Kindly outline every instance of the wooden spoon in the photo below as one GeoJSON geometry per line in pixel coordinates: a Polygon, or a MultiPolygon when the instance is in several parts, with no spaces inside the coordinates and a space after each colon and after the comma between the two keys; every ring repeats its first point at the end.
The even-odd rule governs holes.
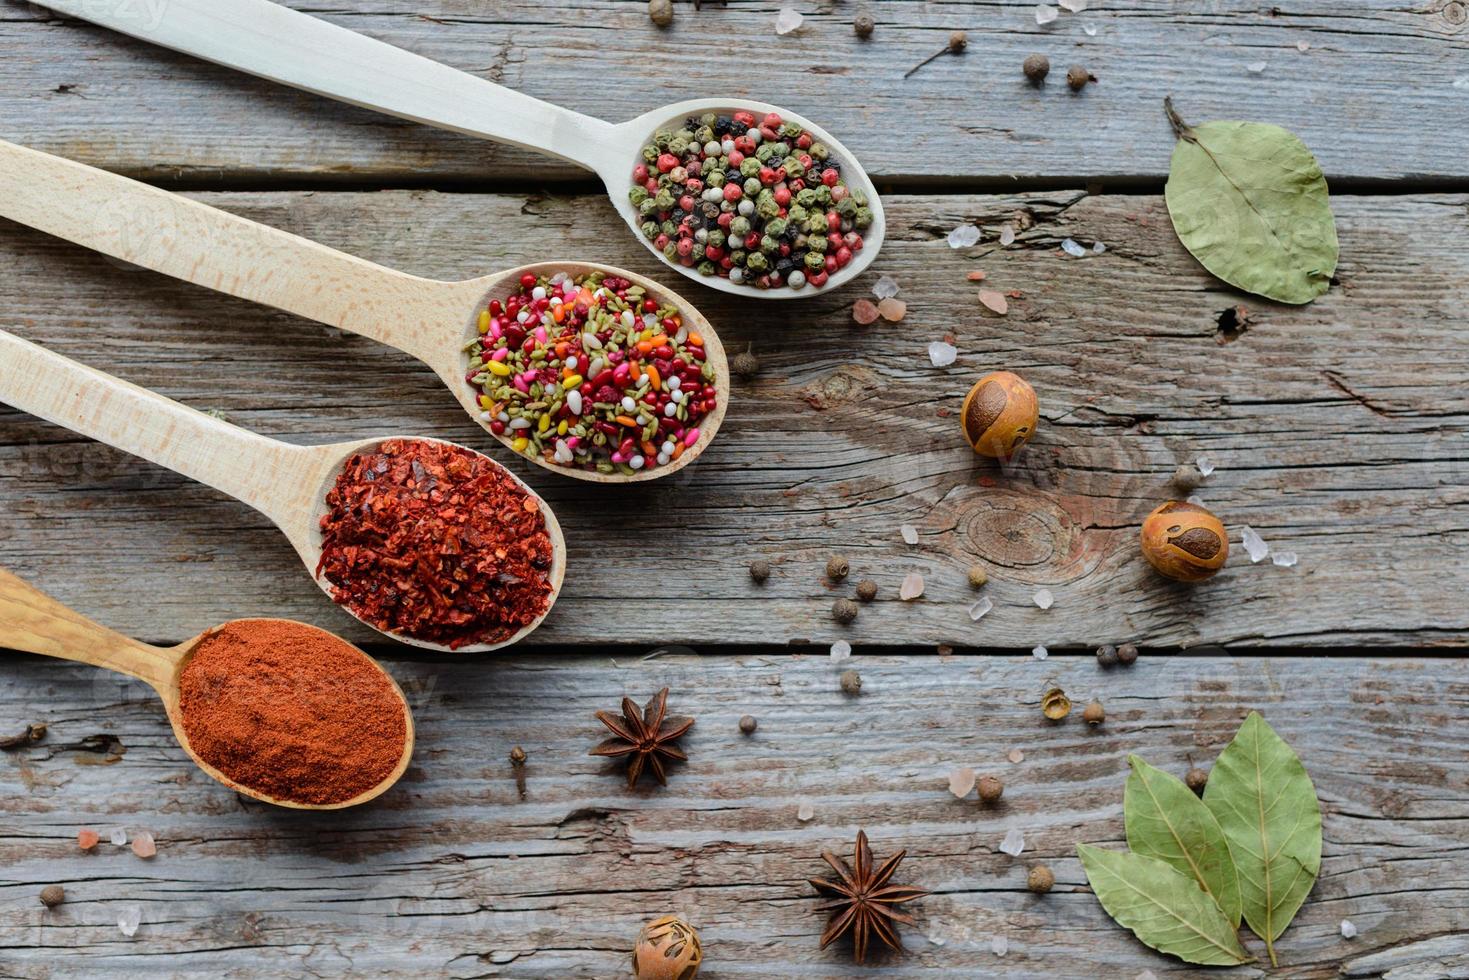
{"type": "Polygon", "coordinates": [[[812,288],[757,290],[671,262],[641,234],[640,220],[628,197],[632,169],[653,132],[690,116],[743,109],[759,113],[775,112],[807,129],[843,162],[843,175],[850,187],[867,195],[875,220],[863,233],[864,247],[845,268],[832,275],[821,293],[840,287],[864,271],[875,258],[884,240],[885,222],[881,200],[873,184],[852,153],[826,131],[800,115],[767,103],[729,97],[687,100],[656,109],[621,124],[613,124],[550,104],[267,0],[171,0],[157,4],[99,3],[95,0],[38,0],[40,5],[178,51],[297,88],[428,125],[506,143],[559,158],[598,173],[614,205],[640,241],[666,265],[710,287],[741,296],[788,300],[818,294],[812,288]]]}
{"type": "MultiPolygon", "coordinates": [[[[284,532],[317,584],[330,596],[332,585],[315,574],[322,555],[321,516],[326,510],[325,496],[352,455],[376,451],[383,437],[310,447],[292,445],[252,433],[0,331],[0,401],[207,484],[256,508],[284,532]]],[[[549,601],[542,615],[500,643],[460,646],[458,653],[486,652],[515,643],[539,626],[559,595],[565,571],[565,543],[557,519],[548,504],[517,478],[505,471],[540,507],[553,548],[549,601]]],[[[378,630],[395,640],[428,649],[449,651],[446,645],[378,630]]]]}
{"type": "MultiPolygon", "coordinates": [[[[230,295],[284,310],[393,346],[430,366],[474,420],[492,434],[478,403],[479,391],[466,380],[469,343],[478,337],[477,318],[488,298],[500,298],[518,289],[521,275],[561,272],[576,276],[595,271],[627,279],[678,309],[690,330],[702,334],[717,393],[717,407],[699,422],[700,438],[675,461],[631,474],[604,474],[549,462],[539,456],[524,457],[554,472],[600,483],[640,482],[668,475],[693,462],[712,441],[725,415],[730,395],[729,370],[723,347],[709,322],[684,299],[643,277],[614,267],[578,261],[543,262],[461,282],[444,282],[407,275],[137,181],[28,148],[0,141],[0,215],[107,255],[230,295]]],[[[510,435],[495,436],[510,448],[510,435]]]]}
{"type": "MultiPolygon", "coordinates": [[[[402,705],[407,736],[401,758],[390,773],[375,786],[348,800],[327,804],[311,804],[276,798],[238,783],[199,757],[190,744],[180,714],[180,685],[182,673],[199,642],[214,630],[209,630],[177,646],[166,648],[154,647],[100,626],[37,590],[10,573],[0,569],[0,647],[90,664],[132,676],[150,685],[162,699],[177,740],[194,762],[208,775],[238,793],[282,807],[313,810],[340,809],[364,803],[383,793],[401,777],[411,758],[415,741],[412,715],[400,688],[381,666],[356,647],[352,648],[389,682],[402,705]]],[[[306,624],[298,624],[332,637],[328,632],[306,624]]],[[[242,620],[234,622],[284,622],[279,620],[242,620]]]]}

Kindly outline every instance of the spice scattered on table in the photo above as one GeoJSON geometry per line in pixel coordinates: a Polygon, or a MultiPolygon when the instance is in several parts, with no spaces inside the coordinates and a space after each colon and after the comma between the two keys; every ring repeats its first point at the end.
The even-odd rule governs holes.
{"type": "Polygon", "coordinates": [[[752,580],[758,584],[763,584],[770,578],[771,568],[769,561],[765,559],[755,559],[750,563],[749,570],[749,574],[752,580]]]}
{"type": "MultiPolygon", "coordinates": [[[[240,620],[206,634],[196,646],[180,677],[180,719],[190,747],[198,757],[241,786],[277,799],[317,805],[343,803],[379,785],[401,761],[408,732],[407,710],[394,684],[359,650],[333,635],[302,624],[276,620],[240,620]]],[[[133,846],[142,857],[138,838],[147,837],[142,850],[154,849],[151,834],[139,832],[133,846]]]]}
{"type": "Polygon", "coordinates": [[[989,580],[987,570],[982,566],[977,564],[970,567],[967,574],[967,579],[969,586],[973,589],[978,589],[986,585],[989,580]]]}
{"type": "Polygon", "coordinates": [[[627,758],[627,781],[629,789],[634,788],[645,767],[660,784],[667,785],[667,763],[671,761],[687,761],[687,755],[674,744],[696,724],[693,718],[666,715],[669,688],[665,687],[646,703],[641,712],[630,698],[623,697],[620,716],[604,711],[597,711],[595,717],[613,734],[590,751],[589,755],[616,758],[627,758]]]}
{"type": "Polygon", "coordinates": [[[1083,719],[1089,725],[1094,727],[1102,724],[1105,720],[1105,711],[1103,705],[1098,701],[1094,700],[1087,705],[1083,712],[1083,719]]]}
{"type": "Polygon", "coordinates": [[[467,645],[502,642],[543,616],[551,600],[552,544],[539,503],[521,484],[489,459],[461,447],[420,440],[386,440],[374,451],[351,456],[327,497],[328,511],[321,519],[323,546],[317,574],[331,585],[333,597],[360,618],[381,630],[457,648],[467,645]]]}
{"type": "Polygon", "coordinates": [[[754,734],[758,727],[758,722],[756,718],[750,715],[744,715],[739,719],[738,726],[741,733],[748,736],[754,734]]]}
{"type": "Polygon", "coordinates": [[[1089,83],[1095,83],[1098,79],[1086,67],[1074,65],[1067,70],[1067,84],[1072,92],[1078,92],[1085,88],[1089,83]]]}
{"type": "Polygon", "coordinates": [[[649,16],[653,23],[660,27],[666,27],[672,24],[674,17],[674,11],[672,0],[649,0],[648,7],[649,16]]]}
{"type": "Polygon", "coordinates": [[[694,980],[699,971],[703,958],[701,942],[696,930],[681,919],[672,915],[659,918],[645,925],[638,935],[633,955],[633,980],[694,980]]]}
{"type": "Polygon", "coordinates": [[[698,444],[701,422],[718,407],[715,371],[708,360],[703,336],[686,324],[677,306],[647,294],[643,287],[599,271],[573,278],[562,271],[548,277],[525,274],[512,294],[489,302],[479,315],[480,338],[468,350],[467,381],[477,389],[481,418],[495,435],[509,438],[515,451],[551,464],[602,473],[627,475],[668,465],[698,444]]]}
{"type": "Polygon", "coordinates": [[[828,559],[825,570],[826,575],[831,581],[836,582],[844,580],[850,572],[849,562],[841,556],[834,556],[828,559]]]}
{"type": "Polygon", "coordinates": [[[874,600],[878,593],[878,586],[876,582],[870,579],[864,579],[859,581],[856,587],[856,594],[859,600],[866,602],[870,602],[874,600]]]}
{"type": "Polygon", "coordinates": [[[1004,791],[1003,782],[997,777],[992,775],[984,775],[978,779],[978,795],[982,803],[989,805],[995,804],[1002,798],[1004,791]]]}
{"type": "Polygon", "coordinates": [[[83,828],[78,831],[77,838],[78,845],[80,849],[85,851],[90,850],[96,846],[100,840],[100,836],[96,831],[89,828],[83,828]]]}
{"type": "Polygon", "coordinates": [[[1038,421],[1038,402],[1033,388],[1019,376],[1007,371],[998,371],[982,376],[966,396],[961,407],[961,419],[966,439],[977,453],[994,458],[1006,459],[1014,455],[1035,432],[1038,421]]]}
{"type": "Polygon", "coordinates": [[[1060,688],[1052,688],[1046,692],[1042,699],[1041,705],[1044,716],[1053,721],[1058,721],[1065,718],[1071,711],[1071,701],[1060,688]]]}
{"type": "Polygon", "coordinates": [[[865,194],[846,185],[842,164],[809,130],[772,112],[759,116],[747,110],[689,118],[680,129],[660,129],[642,150],[642,158],[633,171],[630,198],[641,219],[643,235],[671,261],[757,289],[822,287],[864,247],[862,233],[875,218],[865,194]]]}
{"type": "Polygon", "coordinates": [[[731,362],[731,370],[733,375],[743,380],[749,380],[757,375],[762,365],[758,357],[752,350],[747,348],[747,350],[736,355],[731,362]]]}
{"type": "Polygon", "coordinates": [[[1229,548],[1226,531],[1219,519],[1202,506],[1174,500],[1162,504],[1148,515],[1141,527],[1141,545],[1144,556],[1155,569],[1166,577],[1183,582],[1198,582],[1214,576],[1227,561],[1229,548]]]}
{"type": "Polygon", "coordinates": [[[523,801],[527,798],[527,789],[525,769],[528,758],[527,752],[518,745],[513,747],[509,755],[509,759],[514,777],[519,798],[523,801]]]}
{"type": "Polygon", "coordinates": [[[157,851],[155,839],[150,831],[142,830],[135,834],[131,842],[131,851],[140,858],[149,859],[155,856],[157,851]]]}
{"type": "Polygon", "coordinates": [[[1027,877],[1027,889],[1036,894],[1047,894],[1053,889],[1055,882],[1054,874],[1046,865],[1035,865],[1029,871],[1027,877]]]}
{"type": "Polygon", "coordinates": [[[903,77],[908,78],[919,70],[945,54],[961,54],[967,48],[967,35],[963,30],[952,32],[945,47],[939,51],[916,64],[906,72],[903,77]]]}
{"type": "Polygon", "coordinates": [[[1046,56],[1039,54],[1031,54],[1024,61],[1022,67],[1025,77],[1034,85],[1038,86],[1043,84],[1050,70],[1050,62],[1046,56]]]}
{"type": "Polygon", "coordinates": [[[853,24],[854,31],[859,38],[865,39],[870,38],[874,31],[875,27],[875,23],[872,17],[866,13],[861,13],[855,17],[853,24]]]}
{"type": "Polygon", "coordinates": [[[1138,647],[1132,643],[1126,643],[1121,645],[1117,649],[1117,654],[1118,662],[1124,666],[1129,666],[1137,661],[1139,653],[1138,647]]]}
{"type": "Polygon", "coordinates": [[[842,691],[846,694],[851,696],[855,696],[860,694],[862,687],[862,681],[860,676],[856,670],[847,670],[840,675],[839,682],[842,691]]]}
{"type": "Polygon", "coordinates": [[[1184,463],[1176,468],[1171,479],[1173,486],[1183,494],[1189,494],[1201,486],[1204,478],[1203,474],[1192,464],[1184,463]]]}
{"type": "Polygon", "coordinates": [[[47,731],[47,725],[43,723],[30,723],[21,732],[15,735],[0,738],[0,749],[8,750],[33,744],[43,739],[47,731]]]}
{"type": "Polygon", "coordinates": [[[854,861],[851,866],[827,850],[822,852],[822,859],[838,874],[836,879],[813,878],[808,882],[828,900],[817,907],[817,911],[830,911],[832,915],[821,939],[822,950],[847,934],[852,937],[854,962],[864,965],[873,940],[895,951],[903,949],[896,923],[914,925],[913,917],[898,910],[897,906],[919,899],[928,894],[925,890],[911,886],[894,884],[892,880],[907,852],[901,851],[876,868],[865,831],[859,830],[855,846],[854,861]]]}
{"type": "Polygon", "coordinates": [[[859,613],[860,609],[855,601],[845,598],[840,598],[834,601],[832,609],[832,618],[841,625],[847,625],[855,621],[859,613]]]}
{"type": "Polygon", "coordinates": [[[64,888],[60,885],[51,884],[42,888],[39,895],[40,902],[47,908],[55,908],[64,902],[65,898],[64,888]]]}
{"type": "Polygon", "coordinates": [[[1208,777],[1208,772],[1198,767],[1191,767],[1185,775],[1184,782],[1195,794],[1202,795],[1207,785],[1208,777]]]}
{"type": "Polygon", "coordinates": [[[1112,645],[1104,645],[1097,648],[1095,656],[1099,665],[1103,667],[1110,667],[1116,665],[1118,661],[1117,648],[1112,645]]]}

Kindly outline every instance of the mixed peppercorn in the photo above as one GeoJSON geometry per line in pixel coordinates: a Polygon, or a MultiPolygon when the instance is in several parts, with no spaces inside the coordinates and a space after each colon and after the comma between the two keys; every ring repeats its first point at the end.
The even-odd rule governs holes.
{"type": "Polygon", "coordinates": [[[633,170],[630,200],[641,216],[643,233],[670,261],[756,288],[822,286],[863,248],[862,231],[870,227],[874,217],[865,194],[846,185],[840,161],[806,129],[777,115],[739,111],[724,115],[711,113],[687,119],[682,129],[656,131],[633,170]]]}
{"type": "Polygon", "coordinates": [[[713,367],[707,362],[703,336],[687,327],[677,308],[653,298],[631,281],[595,272],[576,279],[562,272],[549,277],[523,276],[515,293],[489,302],[478,318],[479,338],[470,345],[467,380],[477,388],[482,420],[496,435],[508,437],[514,450],[561,466],[628,475],[671,464],[698,443],[701,423],[718,405],[713,367]]]}

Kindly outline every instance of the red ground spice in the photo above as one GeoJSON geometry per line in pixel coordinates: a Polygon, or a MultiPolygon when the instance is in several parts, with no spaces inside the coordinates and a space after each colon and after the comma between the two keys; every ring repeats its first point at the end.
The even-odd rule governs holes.
{"type": "Polygon", "coordinates": [[[352,456],[326,498],[330,511],[322,517],[323,553],[316,573],[331,584],[336,601],[379,629],[454,647],[502,641],[541,617],[550,602],[553,546],[537,501],[507,473],[485,457],[457,446],[418,440],[388,440],[374,453],[352,456]]]}
{"type": "Polygon", "coordinates": [[[341,803],[377,786],[400,762],[407,736],[406,708],[393,684],[360,651],[333,635],[301,624],[276,620],[243,620],[225,625],[202,638],[181,674],[181,724],[195,753],[235,782],[278,799],[310,804],[341,803]]]}

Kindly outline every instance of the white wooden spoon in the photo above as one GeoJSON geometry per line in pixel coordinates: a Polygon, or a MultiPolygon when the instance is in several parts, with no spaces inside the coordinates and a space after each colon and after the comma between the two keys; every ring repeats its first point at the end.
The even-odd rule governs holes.
{"type": "MultiPolygon", "coordinates": [[[[415,738],[413,719],[401,689],[379,664],[356,647],[351,648],[386,679],[401,702],[406,730],[404,750],[393,770],[373,787],[345,801],[327,804],[310,804],[281,799],[240,784],[198,756],[187,737],[180,712],[181,676],[198,643],[214,630],[209,630],[175,647],[163,648],[148,645],[103,627],[35,589],[8,572],[0,568],[0,647],[90,664],[134,677],[150,685],[160,695],[177,740],[194,762],[211,777],[239,793],[280,807],[317,810],[340,809],[364,803],[383,793],[401,777],[411,759],[415,738]]],[[[244,620],[235,622],[284,622],[279,620],[244,620]]]]}
{"type": "MultiPolygon", "coordinates": [[[[19,409],[175,471],[236,498],[260,511],[286,535],[315,581],[330,596],[333,586],[315,573],[322,555],[321,516],[327,511],[325,497],[350,456],[375,451],[383,437],[319,446],[295,446],[252,433],[0,331],[0,401],[19,409]]],[[[458,653],[486,652],[517,642],[541,624],[559,594],[565,571],[565,542],[555,516],[547,503],[506,470],[540,507],[553,548],[553,563],[547,577],[551,588],[545,613],[500,643],[460,646],[458,653]]],[[[398,641],[433,650],[449,651],[446,645],[377,630],[398,641]]]]}
{"type": "MultiPolygon", "coordinates": [[[[712,441],[726,413],[731,390],[725,350],[710,323],[689,302],[643,277],[614,267],[570,260],[532,264],[465,281],[445,282],[408,275],[126,177],[0,140],[0,216],[122,260],[230,295],[284,310],[393,346],[430,366],[475,421],[493,435],[478,403],[479,391],[466,381],[469,343],[478,337],[476,321],[488,298],[501,298],[518,289],[521,275],[564,272],[575,277],[594,271],[629,280],[680,311],[684,324],[704,338],[707,361],[713,369],[717,406],[699,422],[699,439],[675,461],[631,473],[608,474],[557,464],[538,455],[517,454],[551,471],[595,482],[612,483],[649,481],[674,473],[696,459],[712,441]]],[[[494,436],[510,448],[513,440],[506,434],[494,436]]]]}
{"type": "Polygon", "coordinates": [[[837,154],[848,186],[867,195],[875,220],[863,233],[864,248],[818,292],[834,289],[852,280],[873,262],[884,240],[885,222],[881,198],[855,157],[835,138],[803,116],[764,102],[726,98],[693,99],[665,106],[615,125],[550,104],[267,0],[159,0],[155,3],[113,0],[38,0],[40,5],[178,51],[300,89],[436,127],[485,138],[561,158],[599,174],[615,206],[639,240],[666,265],[713,288],[738,295],[780,300],[815,295],[813,288],[752,289],[716,276],[705,276],[668,259],[641,234],[641,221],[628,198],[632,171],[642,147],[656,131],[690,116],[743,109],[759,113],[775,112],[807,129],[837,154]]]}

